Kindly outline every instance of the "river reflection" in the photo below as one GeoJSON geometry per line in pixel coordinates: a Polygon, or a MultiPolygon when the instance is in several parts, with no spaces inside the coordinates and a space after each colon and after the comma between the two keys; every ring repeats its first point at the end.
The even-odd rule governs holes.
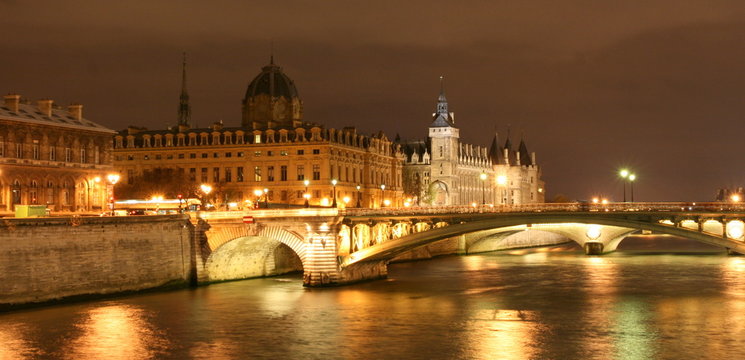
{"type": "Polygon", "coordinates": [[[304,289],[299,275],[225,283],[194,289],[123,297],[113,300],[78,303],[0,314],[0,359],[154,359],[158,358],[235,359],[257,358],[310,359],[404,358],[409,359],[645,359],[738,358],[745,345],[745,259],[706,249],[692,253],[652,252],[627,250],[600,257],[587,257],[576,249],[528,251],[454,257],[391,265],[388,280],[330,289],[304,289]]]}

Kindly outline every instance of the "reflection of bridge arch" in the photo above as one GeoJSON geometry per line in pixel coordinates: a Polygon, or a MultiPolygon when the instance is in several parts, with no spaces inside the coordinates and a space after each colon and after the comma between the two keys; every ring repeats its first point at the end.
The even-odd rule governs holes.
{"type": "Polygon", "coordinates": [[[461,235],[492,229],[529,224],[594,224],[613,227],[620,229],[627,229],[626,234],[619,233],[613,240],[616,246],[629,233],[638,230],[648,230],[688,238],[712,245],[730,249],[739,253],[745,253],[745,243],[702,231],[695,231],[689,228],[675,226],[666,224],[651,218],[643,218],[625,217],[612,213],[602,213],[581,212],[577,213],[546,213],[496,214],[490,217],[483,216],[478,219],[442,227],[437,227],[427,231],[415,233],[361,250],[346,257],[341,261],[344,267],[359,262],[388,260],[407,251],[441,240],[461,235]]]}
{"type": "Polygon", "coordinates": [[[236,224],[232,226],[211,226],[208,239],[209,252],[204,264],[208,281],[228,280],[273,275],[302,270],[306,263],[306,246],[301,237],[294,233],[278,227],[264,227],[255,232],[250,232],[247,226],[243,224],[236,224]]]}

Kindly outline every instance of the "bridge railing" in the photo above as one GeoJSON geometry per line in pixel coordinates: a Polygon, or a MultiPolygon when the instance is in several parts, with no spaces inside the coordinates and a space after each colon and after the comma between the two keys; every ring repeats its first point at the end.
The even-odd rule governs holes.
{"type": "Polygon", "coordinates": [[[280,209],[267,209],[244,211],[233,211],[221,212],[215,211],[194,213],[194,216],[205,219],[225,219],[249,216],[260,218],[291,217],[346,216],[391,216],[424,215],[483,213],[519,213],[542,212],[673,212],[716,213],[738,212],[745,213],[745,204],[741,203],[713,202],[667,202],[599,203],[573,202],[575,203],[545,203],[512,205],[446,206],[416,207],[391,207],[371,209],[367,208],[348,208],[344,209],[326,208],[280,209]]]}
{"type": "Polygon", "coordinates": [[[715,202],[670,202],[596,203],[575,202],[573,203],[545,203],[512,205],[444,206],[420,207],[382,208],[371,209],[361,208],[347,208],[339,211],[339,215],[350,216],[409,215],[430,215],[460,213],[515,213],[538,212],[682,212],[712,212],[716,213],[727,212],[745,212],[745,204],[739,203],[715,202]]]}

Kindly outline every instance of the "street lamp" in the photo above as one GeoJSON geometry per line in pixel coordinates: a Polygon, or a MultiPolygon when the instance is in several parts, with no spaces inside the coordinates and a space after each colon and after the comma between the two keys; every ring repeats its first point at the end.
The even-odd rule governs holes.
{"type": "Polygon", "coordinates": [[[629,179],[630,181],[630,173],[627,169],[623,169],[619,171],[619,175],[623,180],[623,202],[626,202],[626,180],[629,179]]]}
{"type": "Polygon", "coordinates": [[[479,176],[482,181],[482,205],[485,205],[485,183],[487,178],[487,174],[483,172],[479,176]]]}
{"type": "Polygon", "coordinates": [[[331,181],[333,188],[333,199],[331,207],[333,208],[337,207],[336,194],[336,190],[337,181],[336,179],[332,179],[331,181]]]}
{"type": "Polygon", "coordinates": [[[203,207],[205,208],[207,207],[206,200],[207,202],[207,197],[212,190],[212,188],[210,185],[206,184],[202,184],[201,183],[200,188],[204,195],[203,198],[203,207]]]}
{"type": "Polygon", "coordinates": [[[304,203],[304,207],[307,208],[309,207],[309,197],[308,188],[310,181],[306,179],[305,181],[304,179],[305,191],[305,192],[303,196],[305,199],[304,203]]]}
{"type": "Polygon", "coordinates": [[[386,185],[384,184],[382,184],[381,187],[381,198],[380,202],[382,208],[383,207],[385,206],[384,201],[384,193],[386,185]]]}
{"type": "Polygon", "coordinates": [[[635,180],[636,180],[636,175],[634,174],[629,174],[628,177],[630,184],[631,198],[631,202],[634,202],[634,189],[633,185],[635,180]]]}
{"type": "Polygon", "coordinates": [[[268,188],[264,188],[263,190],[264,194],[265,204],[265,208],[269,209],[268,204],[268,194],[269,190],[268,188]]]}
{"type": "Polygon", "coordinates": [[[260,189],[256,189],[255,191],[254,189],[254,195],[256,196],[256,200],[254,206],[254,208],[258,209],[259,207],[261,197],[263,193],[264,192],[260,189]]]}
{"type": "Polygon", "coordinates": [[[107,177],[108,182],[111,184],[111,194],[110,199],[111,215],[114,216],[115,214],[115,195],[114,191],[116,183],[120,180],[120,176],[121,175],[113,173],[115,174],[109,174],[107,177]]]}
{"type": "Polygon", "coordinates": [[[361,207],[361,194],[360,189],[361,191],[361,186],[359,185],[356,186],[357,192],[357,203],[356,207],[359,208],[361,207]]]}

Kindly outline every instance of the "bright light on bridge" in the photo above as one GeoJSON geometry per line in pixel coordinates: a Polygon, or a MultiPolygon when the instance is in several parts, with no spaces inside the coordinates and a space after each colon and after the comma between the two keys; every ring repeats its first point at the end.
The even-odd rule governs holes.
{"type": "Polygon", "coordinates": [[[726,223],[726,231],[729,238],[736,239],[741,239],[745,233],[745,223],[739,220],[734,220],[726,223]]]}
{"type": "Polygon", "coordinates": [[[587,226],[586,235],[590,240],[597,240],[602,234],[602,230],[601,232],[602,226],[600,225],[596,225],[592,224],[587,226]]]}

